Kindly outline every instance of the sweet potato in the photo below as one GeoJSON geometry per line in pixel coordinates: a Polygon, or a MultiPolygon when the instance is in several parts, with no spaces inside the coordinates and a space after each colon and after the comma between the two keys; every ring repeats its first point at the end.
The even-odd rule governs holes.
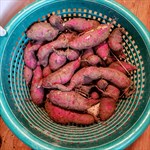
{"type": "Polygon", "coordinates": [[[52,73],[48,76],[47,77],[42,79],[42,86],[45,88],[58,88],[59,83],[60,84],[64,84],[68,82],[71,78],[76,70],[79,68],[80,64],[80,58],[67,64],[56,71],[52,73]]]}
{"type": "Polygon", "coordinates": [[[92,55],[83,60],[81,61],[85,61],[89,64],[93,66],[99,64],[97,63],[101,63],[101,61],[100,57],[99,57],[96,55],[92,55]]]}
{"type": "Polygon", "coordinates": [[[102,90],[105,90],[108,85],[108,82],[106,80],[102,79],[100,79],[97,83],[97,87],[102,90]]]}
{"type": "Polygon", "coordinates": [[[85,114],[75,112],[68,110],[64,109],[54,105],[51,103],[47,101],[46,101],[45,105],[45,109],[47,112],[50,118],[57,123],[64,124],[64,125],[67,124],[72,123],[84,125],[89,125],[94,123],[95,121],[93,116],[89,114],[83,113],[85,114]]]}
{"type": "Polygon", "coordinates": [[[50,65],[46,66],[43,70],[43,77],[45,78],[46,77],[51,73],[53,72],[51,70],[49,66],[50,65]]]}
{"type": "Polygon", "coordinates": [[[39,50],[37,55],[40,63],[42,65],[45,67],[47,66],[48,62],[49,55],[53,52],[53,49],[56,49],[67,48],[68,46],[69,41],[75,37],[75,33],[64,33],[66,34],[61,34],[57,39],[49,43],[42,46],[39,50]]]}
{"type": "Polygon", "coordinates": [[[70,40],[69,45],[72,49],[76,49],[80,51],[80,50],[87,49],[94,47],[98,45],[107,39],[109,35],[110,25],[108,25],[104,24],[106,25],[101,25],[95,28],[88,31],[77,37],[71,41],[70,40]]]}
{"type": "Polygon", "coordinates": [[[48,23],[42,22],[38,22],[40,23],[35,23],[28,29],[26,33],[28,38],[31,38],[32,40],[43,41],[50,41],[57,37],[57,36],[59,32],[59,31],[58,29],[53,27],[48,23]]]}
{"type": "Polygon", "coordinates": [[[47,96],[48,99],[54,104],[63,108],[73,110],[79,111],[83,111],[83,112],[85,111],[93,105],[97,104],[99,101],[100,100],[88,99],[86,98],[75,92],[76,91],[63,92],[59,90],[51,90],[49,94],[47,96]]]}
{"type": "Polygon", "coordinates": [[[123,50],[122,41],[122,34],[126,32],[125,31],[123,28],[116,28],[116,30],[115,28],[109,36],[108,41],[108,43],[109,47],[114,51],[118,51],[123,50]]]}
{"type": "Polygon", "coordinates": [[[84,50],[84,52],[81,58],[82,58],[83,61],[85,59],[92,55],[94,55],[94,52],[92,48],[91,48],[84,50]]]}
{"type": "Polygon", "coordinates": [[[40,66],[38,64],[37,66],[33,72],[33,79],[32,80],[30,92],[32,101],[37,105],[39,105],[43,103],[44,94],[44,90],[43,87],[38,87],[38,85],[40,81],[42,78],[42,71],[40,66]]]}
{"type": "Polygon", "coordinates": [[[100,23],[98,21],[94,20],[87,20],[83,18],[74,18],[72,19],[67,21],[63,23],[63,25],[66,29],[70,29],[74,30],[78,32],[81,32],[89,30],[96,27],[100,25],[100,23]]]}
{"type": "Polygon", "coordinates": [[[61,56],[63,56],[67,58],[67,59],[71,61],[76,60],[79,56],[79,51],[71,49],[68,48],[66,51],[60,50],[54,50],[54,52],[61,56]]]}
{"type": "Polygon", "coordinates": [[[102,96],[107,97],[111,97],[112,98],[117,102],[119,98],[120,94],[120,90],[116,87],[113,85],[108,85],[106,89],[102,94],[102,96]]]}
{"type": "Polygon", "coordinates": [[[96,48],[96,54],[101,58],[104,60],[106,60],[108,57],[110,53],[110,48],[109,48],[107,43],[106,42],[105,40],[103,43],[99,44],[96,48]]]}
{"type": "Polygon", "coordinates": [[[122,89],[124,89],[130,86],[131,82],[131,80],[123,73],[117,70],[110,68],[99,67],[89,66],[91,67],[86,67],[81,69],[75,73],[71,79],[69,86],[59,85],[58,88],[59,89],[63,91],[70,91],[75,87],[78,85],[80,85],[85,84],[85,80],[86,78],[90,78],[92,80],[97,80],[101,78],[102,78],[112,83],[118,87],[122,89]]]}
{"type": "Polygon", "coordinates": [[[93,99],[98,99],[100,97],[98,92],[94,91],[90,94],[90,97],[93,99]]]}
{"type": "Polygon", "coordinates": [[[110,98],[101,98],[100,100],[99,115],[101,120],[104,121],[108,119],[114,114],[116,107],[116,103],[114,99],[110,98]]]}
{"type": "Polygon", "coordinates": [[[24,51],[24,59],[25,65],[29,67],[31,69],[35,69],[35,68],[37,65],[37,60],[35,55],[35,51],[37,51],[40,47],[42,43],[40,42],[35,43],[33,44],[29,41],[24,51]]]}
{"type": "Polygon", "coordinates": [[[124,73],[124,74],[128,74],[127,73],[137,69],[137,67],[129,63],[122,61],[116,61],[112,63],[109,65],[109,68],[112,68],[120,71],[124,73]]]}
{"type": "Polygon", "coordinates": [[[32,69],[31,69],[25,65],[24,68],[24,77],[27,85],[29,85],[30,82],[32,78],[33,73],[32,69]]]}
{"type": "Polygon", "coordinates": [[[52,71],[53,71],[57,70],[65,64],[67,60],[65,56],[61,55],[58,55],[58,54],[54,52],[50,55],[49,60],[49,66],[52,71]]]}
{"type": "Polygon", "coordinates": [[[52,26],[56,28],[60,31],[64,31],[64,29],[65,29],[63,25],[63,21],[61,17],[57,15],[52,15],[51,17],[50,15],[49,21],[52,26]]]}

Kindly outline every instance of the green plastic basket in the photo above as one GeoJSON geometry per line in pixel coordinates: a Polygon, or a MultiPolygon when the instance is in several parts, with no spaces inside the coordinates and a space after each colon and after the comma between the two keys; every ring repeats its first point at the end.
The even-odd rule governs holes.
{"type": "Polygon", "coordinates": [[[33,3],[21,11],[9,22],[5,28],[7,32],[6,37],[0,37],[0,99],[1,115],[8,127],[12,130],[14,134],[33,149],[96,149],[123,149],[129,145],[138,137],[142,134],[147,127],[150,121],[150,52],[150,37],[149,33],[143,24],[128,10],[114,1],[104,0],[42,0],[33,3]],[[120,100],[116,113],[108,120],[104,123],[100,123],[89,126],[81,126],[69,125],[65,126],[57,124],[50,120],[46,112],[42,109],[33,104],[30,100],[29,90],[25,83],[23,76],[23,65],[24,67],[23,52],[24,46],[28,40],[25,33],[29,25],[36,21],[44,21],[51,14],[57,14],[62,16],[66,20],[73,17],[81,17],[95,19],[103,23],[113,22],[114,27],[124,27],[127,32],[123,37],[124,45],[124,51],[127,56],[127,60],[138,67],[137,71],[133,72],[131,78],[135,85],[137,91],[129,98],[120,100]]]}

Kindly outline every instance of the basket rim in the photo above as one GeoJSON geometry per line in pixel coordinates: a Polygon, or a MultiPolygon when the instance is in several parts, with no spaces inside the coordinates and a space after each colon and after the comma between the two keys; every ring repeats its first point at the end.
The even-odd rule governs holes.
{"type": "MultiPolygon", "coordinates": [[[[50,145],[40,140],[24,128],[23,126],[17,119],[12,112],[8,104],[5,96],[3,92],[3,86],[1,80],[0,82],[0,113],[3,119],[6,124],[14,134],[26,144],[30,146],[31,148],[36,149],[53,149],[57,150],[64,149],[66,148],[63,148],[57,147],[53,145],[50,145]]],[[[130,130],[125,133],[124,135],[113,141],[113,145],[112,146],[111,142],[103,146],[104,149],[123,149],[125,148],[137,139],[144,131],[148,126],[150,124],[149,120],[150,114],[150,97],[149,95],[148,102],[148,103],[143,113],[137,122],[132,126],[130,130]]],[[[104,0],[85,0],[88,1],[99,3],[106,5],[115,9],[119,9],[119,13],[124,15],[130,19],[135,24],[137,29],[145,42],[147,43],[149,56],[150,54],[150,53],[149,32],[143,23],[132,13],[126,8],[118,3],[114,1],[104,0]]],[[[37,9],[47,4],[58,1],[65,1],[63,0],[40,0],[42,1],[37,1],[30,4],[23,9],[9,21],[9,22],[4,28],[9,32],[7,33],[12,33],[14,25],[18,22],[23,14],[25,15],[31,13],[33,9],[37,9]]],[[[3,49],[5,46],[7,42],[7,37],[0,37],[0,43],[1,41],[3,46],[0,47],[1,54],[0,52],[0,58],[2,58],[3,54],[3,49]]],[[[1,69],[2,59],[0,59],[0,71],[1,69]]],[[[94,149],[99,149],[99,147],[95,148],[94,146],[94,149]]],[[[79,1],[77,0],[72,0],[77,2],[79,1]]],[[[0,76],[1,78],[1,74],[0,72],[0,76]]]]}

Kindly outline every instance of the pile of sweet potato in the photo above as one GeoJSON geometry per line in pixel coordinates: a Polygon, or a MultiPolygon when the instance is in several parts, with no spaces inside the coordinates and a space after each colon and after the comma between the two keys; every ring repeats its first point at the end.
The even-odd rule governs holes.
{"type": "Polygon", "coordinates": [[[87,20],[83,18],[74,18],[64,22],[60,16],[55,15],[51,15],[46,22],[37,22],[31,25],[27,31],[26,34],[29,40],[24,51],[24,60],[25,64],[24,69],[24,76],[26,83],[29,87],[32,101],[39,106],[43,105],[49,116],[55,122],[62,124],[67,124],[72,123],[86,125],[92,124],[98,121],[104,121],[110,118],[114,113],[117,107],[117,103],[122,95],[126,96],[131,92],[130,88],[132,84],[130,77],[130,72],[136,70],[136,66],[126,62],[126,56],[123,52],[122,40],[122,36],[126,31],[122,28],[116,28],[111,31],[111,24],[102,24],[95,20],[87,20]]]}

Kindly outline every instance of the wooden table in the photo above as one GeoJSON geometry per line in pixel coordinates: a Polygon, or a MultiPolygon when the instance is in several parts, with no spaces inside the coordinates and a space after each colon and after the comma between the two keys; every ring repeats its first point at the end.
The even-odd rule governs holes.
{"type": "MultiPolygon", "coordinates": [[[[132,12],[143,22],[150,32],[150,0],[115,0],[118,2],[129,9],[132,12]]],[[[7,127],[1,118],[0,119],[0,149],[3,150],[31,150],[31,149],[18,139],[7,127]]],[[[133,144],[129,146],[126,150],[150,150],[150,124],[149,126],[146,130],[133,144]]],[[[28,3],[33,1],[34,0],[29,0],[24,4],[28,4],[28,3]]]]}

